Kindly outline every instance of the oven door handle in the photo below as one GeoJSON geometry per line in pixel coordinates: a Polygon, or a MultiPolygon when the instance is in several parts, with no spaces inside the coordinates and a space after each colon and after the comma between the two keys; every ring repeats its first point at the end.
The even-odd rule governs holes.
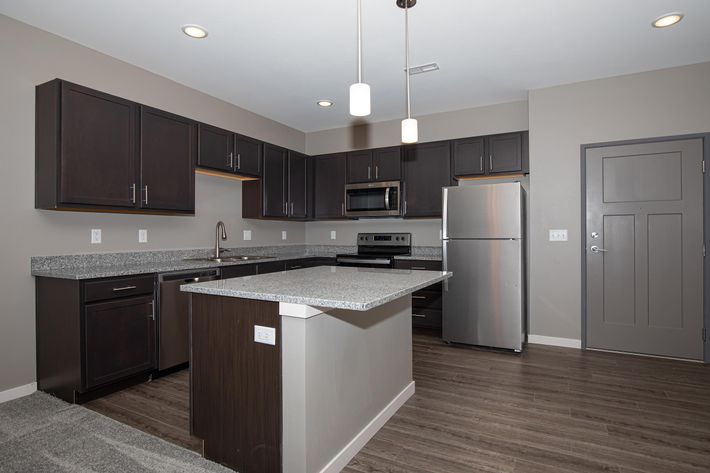
{"type": "Polygon", "coordinates": [[[391,265],[391,261],[388,259],[370,259],[348,258],[337,258],[337,262],[340,263],[362,264],[391,265]]]}
{"type": "Polygon", "coordinates": [[[389,187],[385,189],[385,194],[384,198],[385,210],[391,210],[390,207],[390,193],[392,189],[393,188],[389,187]]]}

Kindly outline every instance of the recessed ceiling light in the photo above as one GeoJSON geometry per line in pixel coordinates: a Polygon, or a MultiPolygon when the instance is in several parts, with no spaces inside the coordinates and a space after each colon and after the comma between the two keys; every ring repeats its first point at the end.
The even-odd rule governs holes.
{"type": "Polygon", "coordinates": [[[188,36],[192,38],[201,39],[205,38],[209,35],[206,29],[198,25],[192,24],[186,24],[181,27],[182,31],[188,36]]]}
{"type": "Polygon", "coordinates": [[[330,107],[334,104],[333,103],[331,100],[318,100],[317,103],[318,106],[323,107],[325,108],[330,107]]]}
{"type": "Polygon", "coordinates": [[[664,14],[653,21],[652,26],[656,28],[663,28],[671,26],[676,24],[682,20],[684,16],[682,13],[675,12],[673,13],[664,14]]]}

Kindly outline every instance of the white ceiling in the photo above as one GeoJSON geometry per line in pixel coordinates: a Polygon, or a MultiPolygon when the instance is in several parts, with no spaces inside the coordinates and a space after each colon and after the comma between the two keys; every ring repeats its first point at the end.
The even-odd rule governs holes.
{"type": "MultiPolygon", "coordinates": [[[[309,0],[276,2],[259,0],[0,0],[2,13],[169,78],[306,132],[344,126],[353,122],[347,107],[348,86],[356,80],[356,0],[309,0]],[[185,37],[179,27],[189,22],[206,26],[210,36],[203,41],[185,37]],[[324,110],[314,104],[320,97],[335,100],[335,106],[324,110]]],[[[437,61],[441,70],[412,77],[413,116],[524,99],[529,89],[700,62],[710,61],[710,0],[420,0],[410,13],[412,66],[437,61]],[[649,27],[653,18],[671,11],[683,11],[687,17],[674,28],[659,30],[649,27]]],[[[398,118],[404,114],[404,66],[403,13],[392,0],[363,0],[364,46],[364,80],[372,86],[372,122],[398,118]]]]}

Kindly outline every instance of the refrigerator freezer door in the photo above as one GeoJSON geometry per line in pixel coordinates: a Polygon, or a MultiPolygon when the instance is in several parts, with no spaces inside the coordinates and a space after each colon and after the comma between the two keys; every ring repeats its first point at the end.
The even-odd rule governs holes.
{"type": "Polygon", "coordinates": [[[523,240],[445,240],[444,245],[444,256],[445,270],[453,272],[453,277],[448,280],[444,287],[443,300],[443,341],[517,350],[522,350],[524,325],[523,279],[522,250],[523,240]]]}
{"type": "Polygon", "coordinates": [[[471,239],[523,238],[522,211],[522,189],[519,182],[473,186],[447,187],[443,188],[443,239],[450,239],[466,238],[471,239]]]}

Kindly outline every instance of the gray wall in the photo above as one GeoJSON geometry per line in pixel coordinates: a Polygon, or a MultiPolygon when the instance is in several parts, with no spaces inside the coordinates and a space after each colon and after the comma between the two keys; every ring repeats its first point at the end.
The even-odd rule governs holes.
{"type": "Polygon", "coordinates": [[[2,169],[0,176],[0,197],[2,204],[2,223],[0,235],[0,391],[33,382],[35,377],[34,283],[29,274],[29,256],[39,255],[165,248],[207,247],[213,243],[214,225],[219,218],[225,221],[230,237],[227,246],[241,246],[241,229],[253,229],[253,245],[282,243],[280,230],[288,230],[289,243],[304,243],[304,224],[246,221],[241,219],[241,182],[196,176],[196,217],[135,216],[131,215],[56,212],[34,210],[34,85],[58,77],[243,133],[300,151],[305,151],[305,137],[303,133],[125,63],[0,15],[0,62],[2,69],[0,76],[0,134],[2,169]],[[90,245],[90,228],[102,228],[104,244],[90,245]],[[149,244],[137,244],[138,228],[149,229],[149,244]]]}
{"type": "Polygon", "coordinates": [[[530,334],[579,339],[581,326],[581,223],[580,144],[704,132],[710,132],[710,62],[694,65],[530,91],[529,98],[531,197],[531,227],[530,334]],[[547,242],[548,229],[569,229],[569,242],[547,242]]]}

